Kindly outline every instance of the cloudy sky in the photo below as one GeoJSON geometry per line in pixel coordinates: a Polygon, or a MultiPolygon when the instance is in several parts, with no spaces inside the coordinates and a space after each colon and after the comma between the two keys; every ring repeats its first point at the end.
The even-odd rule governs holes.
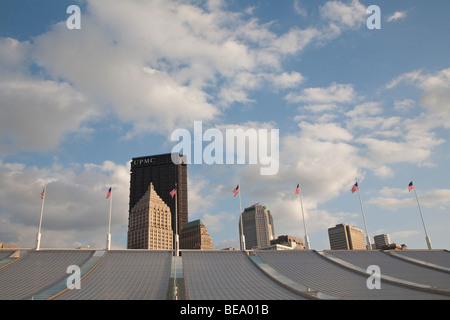
{"type": "Polygon", "coordinates": [[[238,247],[239,203],[231,191],[240,183],[243,208],[257,202],[266,205],[273,215],[276,235],[304,236],[299,197],[294,194],[297,183],[301,183],[308,235],[313,249],[329,249],[327,229],[342,222],[364,229],[358,196],[349,191],[358,177],[369,235],[389,233],[392,241],[413,248],[426,248],[425,236],[414,192],[408,192],[408,183],[414,179],[428,233],[434,248],[449,249],[450,207],[449,133],[450,129],[450,4],[447,0],[343,1],[288,0],[284,1],[160,0],[74,0],[12,1],[0,0],[0,242],[34,247],[39,222],[42,186],[47,185],[42,231],[42,247],[75,247],[83,245],[104,249],[108,223],[109,201],[105,199],[108,187],[113,184],[112,249],[125,248],[128,223],[129,161],[134,157],[171,152],[176,143],[170,140],[173,131],[181,128],[193,133],[194,121],[202,121],[203,130],[235,128],[279,130],[279,169],[276,175],[260,175],[260,164],[192,164],[188,166],[189,200],[189,220],[200,219],[206,224],[216,248],[238,247]],[[75,3],[81,10],[81,29],[69,29],[67,8],[75,3]],[[366,24],[372,13],[366,13],[369,5],[379,5],[381,29],[369,29],[366,24]]]}

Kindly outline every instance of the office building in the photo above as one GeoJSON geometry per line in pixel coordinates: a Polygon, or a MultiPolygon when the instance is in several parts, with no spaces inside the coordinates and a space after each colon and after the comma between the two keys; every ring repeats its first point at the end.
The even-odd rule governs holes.
{"type": "Polygon", "coordinates": [[[331,250],[361,250],[366,249],[366,246],[363,231],[355,227],[343,224],[340,224],[328,229],[329,238],[330,246],[331,250]]]}
{"type": "MultiPolygon", "coordinates": [[[[269,209],[268,211],[265,206],[256,204],[250,207],[246,208],[242,214],[243,233],[245,240],[245,249],[251,249],[270,246],[270,241],[275,238],[274,233],[274,228],[272,216],[269,209]]],[[[239,230],[241,234],[241,224],[239,220],[239,230]]]]}
{"type": "Polygon", "coordinates": [[[377,249],[381,249],[382,248],[390,245],[391,244],[390,237],[388,234],[382,234],[374,236],[375,244],[377,249]]]}
{"type": "Polygon", "coordinates": [[[272,245],[281,245],[297,249],[305,249],[305,247],[304,243],[302,239],[297,237],[286,235],[282,235],[275,239],[271,240],[270,243],[272,245]]]}
{"type": "Polygon", "coordinates": [[[175,227],[177,230],[177,234],[181,233],[182,226],[188,222],[188,201],[187,178],[187,167],[185,159],[182,155],[174,154],[175,164],[172,160],[172,153],[134,158],[131,162],[130,187],[129,214],[131,219],[131,214],[132,210],[148,190],[151,182],[155,191],[165,204],[169,207],[171,215],[171,225],[174,236],[176,233],[175,227]],[[177,199],[178,218],[175,222],[175,199],[177,199]],[[177,185],[177,197],[172,197],[170,193],[177,185]]]}
{"type": "Polygon", "coordinates": [[[192,221],[183,226],[180,239],[181,245],[181,249],[186,249],[209,250],[214,250],[214,247],[212,243],[212,239],[208,232],[206,227],[202,221],[199,218],[198,220],[192,221]]]}
{"type": "Polygon", "coordinates": [[[127,245],[128,249],[152,249],[171,250],[173,247],[173,232],[171,222],[171,213],[169,208],[158,195],[155,190],[151,182],[147,191],[137,203],[132,207],[129,217],[129,221],[127,245]]]}

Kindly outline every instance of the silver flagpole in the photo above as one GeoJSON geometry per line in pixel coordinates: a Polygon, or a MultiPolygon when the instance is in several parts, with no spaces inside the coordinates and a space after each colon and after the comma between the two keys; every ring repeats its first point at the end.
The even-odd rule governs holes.
{"type": "Polygon", "coordinates": [[[112,187],[109,188],[111,189],[110,196],[110,203],[109,214],[108,231],[107,235],[106,250],[110,250],[111,244],[111,223],[112,205],[112,187]]]}
{"type": "Polygon", "coordinates": [[[305,221],[304,210],[301,192],[300,185],[301,184],[298,184],[299,188],[299,196],[301,204],[302,213],[304,229],[305,237],[305,246],[308,251],[310,249],[309,240],[306,229],[306,225],[305,221]]]}
{"type": "Polygon", "coordinates": [[[240,216],[241,234],[241,250],[246,250],[245,242],[245,238],[243,230],[242,210],[241,199],[240,184],[238,184],[238,192],[239,200],[240,212],[240,216]]]}
{"type": "Polygon", "coordinates": [[[363,221],[365,229],[367,245],[366,246],[367,250],[371,250],[372,248],[369,233],[368,233],[366,224],[364,211],[361,197],[359,187],[359,183],[358,185],[358,192],[361,209],[362,213],[363,221]]]}
{"type": "Polygon", "coordinates": [[[426,241],[428,249],[431,250],[432,250],[432,247],[430,239],[428,235],[427,230],[425,226],[425,225],[422,212],[419,201],[415,186],[413,182],[413,180],[411,180],[417,202],[421,218],[425,233],[426,237],[426,241]]]}
{"type": "Polygon", "coordinates": [[[46,192],[46,188],[44,185],[43,191],[41,194],[42,201],[41,208],[40,219],[37,236],[36,243],[36,249],[37,251],[40,250],[41,232],[41,228],[43,215],[44,203],[46,192]]]}
{"type": "Polygon", "coordinates": [[[176,192],[175,193],[175,233],[176,231],[175,238],[175,256],[179,256],[179,244],[178,225],[177,199],[178,196],[177,183],[175,183],[176,192]]]}
{"type": "Polygon", "coordinates": [[[178,215],[177,211],[178,211],[177,207],[178,191],[177,184],[175,181],[175,237],[174,251],[173,263],[174,261],[173,268],[173,298],[174,300],[178,300],[178,295],[176,282],[177,274],[177,258],[175,258],[179,256],[179,245],[178,224],[178,215]]]}

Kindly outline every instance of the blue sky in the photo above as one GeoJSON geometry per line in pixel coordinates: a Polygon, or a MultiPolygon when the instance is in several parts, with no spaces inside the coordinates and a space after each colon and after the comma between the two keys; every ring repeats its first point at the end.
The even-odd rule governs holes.
{"type": "Polygon", "coordinates": [[[424,232],[414,194],[407,191],[408,183],[414,178],[428,233],[434,248],[448,248],[450,220],[449,154],[450,104],[450,50],[449,33],[450,3],[444,0],[422,1],[223,1],[219,0],[201,1],[10,1],[0,0],[0,242],[34,246],[40,211],[42,185],[47,185],[41,247],[73,247],[84,245],[101,248],[105,245],[109,204],[105,197],[108,186],[113,185],[112,249],[126,247],[129,189],[129,161],[134,157],[171,152],[176,143],[170,140],[171,133],[180,128],[193,132],[194,121],[202,121],[204,130],[215,128],[223,131],[230,128],[279,130],[279,171],[273,176],[261,176],[260,165],[221,165],[191,164],[188,169],[189,183],[189,220],[200,219],[206,224],[216,248],[237,247],[239,203],[231,191],[240,182],[243,207],[259,202],[272,211],[276,235],[304,236],[299,199],[294,194],[297,183],[301,184],[309,238],[313,250],[329,249],[327,229],[341,222],[364,229],[358,197],[350,192],[355,178],[359,179],[369,236],[388,232],[392,241],[413,248],[426,248],[424,232]],[[73,4],[81,7],[81,30],[68,30],[66,8],[73,4]],[[381,29],[370,30],[366,25],[369,5],[377,5],[381,11],[381,29]]]}

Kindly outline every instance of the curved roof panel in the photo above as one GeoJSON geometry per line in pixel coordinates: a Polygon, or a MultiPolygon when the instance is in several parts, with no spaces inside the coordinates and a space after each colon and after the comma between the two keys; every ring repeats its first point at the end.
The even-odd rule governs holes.
{"type": "Polygon", "coordinates": [[[166,299],[170,270],[172,251],[127,250],[107,251],[99,264],[80,281],[81,288],[69,290],[62,294],[56,299],[67,300],[104,300],[108,299],[121,300],[135,300],[152,299],[157,300],[166,299]]]}
{"type": "Polygon", "coordinates": [[[376,265],[380,268],[381,274],[419,284],[428,285],[432,287],[447,289],[450,289],[450,274],[431,269],[396,258],[385,252],[381,251],[364,251],[328,251],[325,252],[350,263],[366,270],[370,265],[376,265]]]}
{"type": "Polygon", "coordinates": [[[450,252],[445,250],[404,250],[400,251],[394,251],[388,252],[395,256],[406,257],[417,260],[424,263],[424,264],[429,263],[446,268],[450,268],[450,252]]]}
{"type": "Polygon", "coordinates": [[[52,286],[69,275],[67,273],[67,268],[72,265],[81,265],[93,255],[95,251],[87,250],[46,250],[34,251],[29,252],[11,264],[0,270],[0,300],[16,300],[32,299],[34,295],[52,286]]]}
{"type": "Polygon", "coordinates": [[[187,251],[182,253],[183,261],[183,267],[187,296],[188,300],[281,300],[304,299],[303,297],[292,292],[272,281],[250,261],[246,253],[239,251],[207,251],[201,252],[191,251],[187,251]]]}
{"type": "Polygon", "coordinates": [[[450,297],[438,295],[422,291],[415,290],[386,283],[381,283],[381,290],[373,289],[368,289],[367,282],[369,275],[365,276],[338,265],[320,256],[317,252],[302,250],[295,250],[291,251],[258,251],[255,253],[281,273],[302,284],[313,289],[341,299],[355,299],[359,300],[364,299],[370,300],[375,299],[387,299],[391,300],[398,299],[406,300],[421,299],[450,299],[450,297]]]}

